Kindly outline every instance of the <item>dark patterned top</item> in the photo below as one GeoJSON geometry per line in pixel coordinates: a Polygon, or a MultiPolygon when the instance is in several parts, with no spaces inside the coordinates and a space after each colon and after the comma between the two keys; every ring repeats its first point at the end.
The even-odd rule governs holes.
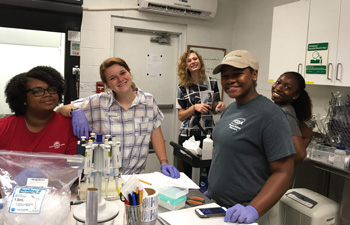
{"type": "MultiPolygon", "coordinates": [[[[186,109],[194,105],[199,103],[212,105],[214,101],[215,102],[220,102],[220,95],[216,79],[208,77],[206,81],[198,84],[192,84],[187,88],[180,86],[178,88],[176,107],[178,109],[186,109]]],[[[211,133],[214,126],[212,110],[205,114],[200,114],[197,110],[194,114],[182,122],[180,129],[180,136],[186,136],[191,137],[192,135],[197,136],[206,136],[199,130],[198,121],[204,130],[211,133]]]]}

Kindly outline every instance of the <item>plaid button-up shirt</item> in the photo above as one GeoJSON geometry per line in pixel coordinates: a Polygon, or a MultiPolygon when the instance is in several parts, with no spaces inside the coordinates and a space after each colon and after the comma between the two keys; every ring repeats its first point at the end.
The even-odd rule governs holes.
{"type": "Polygon", "coordinates": [[[151,94],[142,92],[139,88],[136,97],[127,111],[122,107],[114,97],[112,91],[105,93],[96,94],[91,96],[73,101],[74,106],[83,109],[93,133],[101,133],[105,135],[109,134],[116,137],[121,144],[122,158],[122,166],[119,173],[126,174],[140,173],[145,167],[148,154],[150,138],[153,131],[160,126],[164,116],[160,109],[158,107],[154,98],[151,94]]]}

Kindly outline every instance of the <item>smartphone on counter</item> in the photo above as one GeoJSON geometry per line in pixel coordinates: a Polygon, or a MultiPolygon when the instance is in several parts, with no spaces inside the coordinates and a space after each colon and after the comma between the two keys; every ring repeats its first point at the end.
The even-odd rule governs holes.
{"type": "Polygon", "coordinates": [[[224,207],[214,207],[212,208],[196,208],[195,211],[198,216],[202,218],[207,218],[214,217],[225,216],[226,212],[227,209],[224,207]]]}

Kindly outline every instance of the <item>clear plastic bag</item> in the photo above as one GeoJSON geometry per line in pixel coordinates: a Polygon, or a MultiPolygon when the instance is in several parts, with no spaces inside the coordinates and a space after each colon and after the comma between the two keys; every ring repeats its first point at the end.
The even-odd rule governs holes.
{"type": "Polygon", "coordinates": [[[3,201],[3,221],[4,225],[16,224],[17,225],[60,225],[65,224],[70,212],[70,198],[71,194],[70,187],[81,173],[83,166],[84,158],[79,155],[68,155],[48,153],[30,153],[15,151],[10,151],[0,150],[0,188],[3,201]]]}

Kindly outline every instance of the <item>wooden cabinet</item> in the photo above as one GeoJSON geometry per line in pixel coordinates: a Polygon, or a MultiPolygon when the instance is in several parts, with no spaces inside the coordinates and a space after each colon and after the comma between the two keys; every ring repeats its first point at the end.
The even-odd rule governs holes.
{"type": "Polygon", "coordinates": [[[297,71],[302,74],[305,69],[305,63],[306,49],[308,25],[309,9],[309,2],[305,1],[301,1],[276,7],[274,9],[272,32],[271,41],[269,73],[269,81],[275,82],[278,77],[283,73],[287,71],[297,71]]]}
{"type": "Polygon", "coordinates": [[[269,81],[275,81],[276,73],[282,73],[289,70],[296,71],[302,74],[305,78],[306,83],[324,85],[350,86],[350,42],[350,13],[350,0],[312,0],[293,3],[275,8],[274,13],[272,37],[271,44],[270,67],[269,81]],[[284,28],[281,28],[281,20],[286,22],[284,28]],[[286,62],[285,55],[286,50],[289,54],[286,62]],[[284,42],[285,46],[280,44],[284,42]],[[302,30],[297,30],[296,27],[302,30]]]}

